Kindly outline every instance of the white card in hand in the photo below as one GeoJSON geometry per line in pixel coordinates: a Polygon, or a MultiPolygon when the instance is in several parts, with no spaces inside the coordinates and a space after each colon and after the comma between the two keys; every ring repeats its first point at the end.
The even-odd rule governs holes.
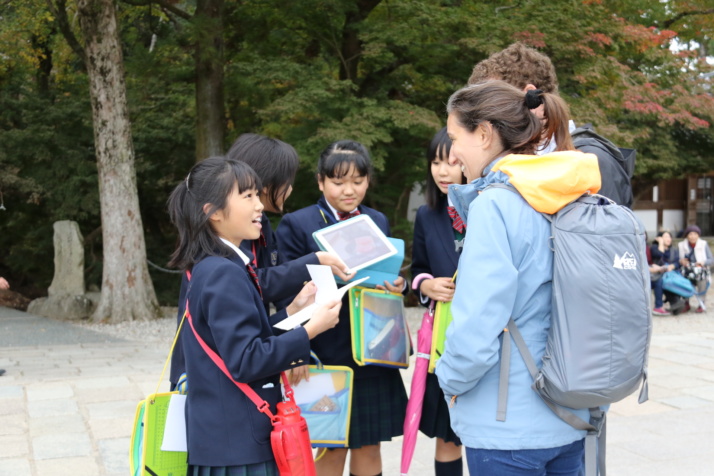
{"type": "Polygon", "coordinates": [[[315,297],[315,304],[320,304],[330,301],[329,297],[335,293],[338,289],[330,266],[320,265],[313,265],[310,264],[306,265],[312,281],[316,285],[317,289],[315,297]]]}
{"type": "MultiPolygon", "coordinates": [[[[362,283],[370,277],[365,277],[351,282],[338,289],[330,270],[330,276],[334,289],[322,298],[324,301],[313,303],[295,314],[284,319],[273,326],[283,330],[290,330],[308,321],[312,316],[316,308],[322,303],[341,300],[345,293],[351,288],[362,283]]],[[[311,265],[307,266],[325,267],[329,270],[329,266],[311,265]]],[[[326,287],[330,288],[329,283],[326,287]]],[[[318,292],[320,291],[320,287],[318,287],[318,292]]],[[[311,271],[311,277],[313,276],[311,271]]]]}

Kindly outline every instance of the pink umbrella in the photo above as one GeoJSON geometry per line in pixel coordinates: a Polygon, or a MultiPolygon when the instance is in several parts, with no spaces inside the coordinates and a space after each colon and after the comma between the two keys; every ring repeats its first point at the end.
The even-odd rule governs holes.
{"type": "Polygon", "coordinates": [[[411,384],[411,388],[403,430],[403,440],[401,460],[401,476],[407,476],[413,456],[420,422],[426,381],[426,376],[429,364],[433,329],[434,307],[433,301],[428,310],[424,313],[421,326],[417,335],[417,353],[415,366],[411,384]]]}

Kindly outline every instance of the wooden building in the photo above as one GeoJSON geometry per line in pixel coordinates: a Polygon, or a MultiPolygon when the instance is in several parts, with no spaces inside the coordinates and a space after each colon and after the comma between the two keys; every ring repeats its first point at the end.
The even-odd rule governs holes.
{"type": "Polygon", "coordinates": [[[665,180],[650,188],[636,198],[632,208],[642,221],[649,235],[654,236],[659,230],[668,230],[675,236],[690,224],[696,224],[701,228],[703,236],[714,236],[714,171],[706,174],[690,175],[686,178],[665,180]]]}

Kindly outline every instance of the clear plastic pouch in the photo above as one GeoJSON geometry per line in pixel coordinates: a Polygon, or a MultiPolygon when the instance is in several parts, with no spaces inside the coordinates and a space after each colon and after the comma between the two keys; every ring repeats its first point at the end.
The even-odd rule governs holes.
{"type": "Polygon", "coordinates": [[[402,295],[382,290],[357,287],[350,290],[350,310],[353,358],[360,365],[377,365],[400,368],[408,368],[411,349],[411,339],[405,315],[402,295]]]}
{"type": "Polygon", "coordinates": [[[312,447],[347,447],[349,442],[349,434],[353,386],[354,379],[353,370],[345,366],[325,366],[313,355],[318,365],[309,365],[310,381],[303,381],[293,387],[294,395],[303,416],[307,422],[312,447]]]}

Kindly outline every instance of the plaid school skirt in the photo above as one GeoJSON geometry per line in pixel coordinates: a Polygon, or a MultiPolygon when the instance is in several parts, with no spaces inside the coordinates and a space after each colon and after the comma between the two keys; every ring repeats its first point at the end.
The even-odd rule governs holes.
{"type": "Polygon", "coordinates": [[[373,376],[362,378],[355,378],[354,384],[349,439],[349,448],[358,448],[365,446],[378,444],[382,441],[389,441],[394,437],[402,435],[407,402],[407,395],[399,371],[395,369],[385,369],[386,371],[373,376]]]}
{"type": "Polygon", "coordinates": [[[260,463],[237,466],[216,467],[188,465],[187,476],[279,476],[278,470],[274,461],[267,461],[260,463]]]}
{"type": "Polygon", "coordinates": [[[427,374],[421,419],[419,428],[422,433],[431,438],[437,437],[443,439],[447,442],[452,442],[458,445],[462,445],[459,437],[455,434],[450,425],[450,419],[448,406],[443,393],[438,383],[438,377],[434,374],[427,374]]]}

